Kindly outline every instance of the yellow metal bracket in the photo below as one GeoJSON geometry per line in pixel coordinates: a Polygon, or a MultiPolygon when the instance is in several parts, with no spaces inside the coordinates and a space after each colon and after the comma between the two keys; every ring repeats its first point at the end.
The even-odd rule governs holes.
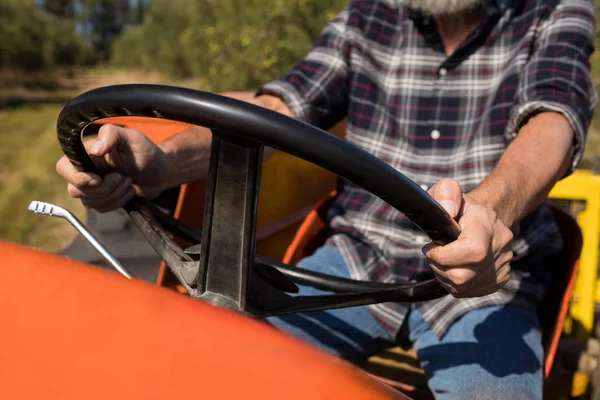
{"type": "MultiPolygon", "coordinates": [[[[585,208],[577,213],[577,220],[583,235],[583,245],[578,273],[568,316],[565,322],[564,332],[569,335],[581,338],[588,338],[593,335],[595,307],[595,303],[600,301],[600,285],[598,279],[598,250],[600,239],[600,176],[595,175],[590,171],[577,171],[570,176],[558,182],[552,190],[549,196],[552,199],[573,200],[585,202],[585,208]]],[[[577,397],[585,393],[589,380],[589,374],[575,374],[571,390],[571,396],[577,397]]]]}
{"type": "Polygon", "coordinates": [[[600,287],[597,283],[598,257],[598,248],[600,240],[600,176],[595,175],[590,171],[577,171],[568,177],[558,182],[552,190],[549,197],[553,199],[578,200],[585,202],[585,209],[578,213],[577,220],[583,235],[583,246],[580,261],[579,271],[576,281],[572,301],[569,312],[569,323],[564,326],[567,333],[583,338],[590,337],[594,324],[594,318],[595,302],[599,300],[600,295],[597,291],[600,287]]]}

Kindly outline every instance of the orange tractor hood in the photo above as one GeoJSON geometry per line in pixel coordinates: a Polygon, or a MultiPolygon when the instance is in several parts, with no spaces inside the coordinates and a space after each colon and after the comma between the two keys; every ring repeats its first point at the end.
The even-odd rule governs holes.
{"type": "Polygon", "coordinates": [[[181,396],[197,396],[208,399],[388,399],[405,397],[381,384],[349,364],[323,353],[256,320],[214,307],[170,291],[141,282],[128,280],[118,275],[53,255],[6,243],[0,243],[3,260],[0,271],[0,399],[171,399],[181,396]]]}

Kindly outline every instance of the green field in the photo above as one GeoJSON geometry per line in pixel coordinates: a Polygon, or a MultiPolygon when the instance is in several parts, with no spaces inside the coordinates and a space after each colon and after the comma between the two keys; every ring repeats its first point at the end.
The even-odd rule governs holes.
{"type": "Polygon", "coordinates": [[[156,83],[163,79],[157,74],[141,74],[112,69],[94,69],[86,72],[69,83],[70,88],[52,92],[16,92],[0,109],[0,240],[14,242],[32,246],[48,251],[54,251],[68,244],[76,234],[73,228],[65,221],[58,219],[34,214],[26,209],[31,200],[52,202],[68,208],[81,218],[86,214],[80,202],[66,196],[66,183],[55,171],[55,163],[62,154],[57,142],[55,126],[59,112],[68,101],[79,93],[94,87],[123,83],[137,83],[141,82],[156,83]]]}
{"type": "Polygon", "coordinates": [[[48,217],[38,216],[28,211],[27,207],[30,201],[35,200],[54,202],[67,207],[81,215],[82,207],[75,201],[65,197],[65,182],[56,174],[54,165],[62,153],[57,143],[54,126],[59,112],[64,103],[58,99],[41,104],[26,104],[14,109],[0,110],[0,166],[0,239],[34,246],[47,250],[55,250],[69,243],[74,234],[66,222],[48,217]]]}

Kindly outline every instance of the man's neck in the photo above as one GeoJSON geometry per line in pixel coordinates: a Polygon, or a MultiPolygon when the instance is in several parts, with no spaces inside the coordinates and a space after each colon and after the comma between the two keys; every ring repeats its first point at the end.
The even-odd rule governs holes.
{"type": "Polygon", "coordinates": [[[460,45],[482,22],[482,17],[478,9],[477,10],[454,15],[442,15],[435,17],[440,35],[442,39],[446,53],[449,56],[453,54],[460,45]]]}

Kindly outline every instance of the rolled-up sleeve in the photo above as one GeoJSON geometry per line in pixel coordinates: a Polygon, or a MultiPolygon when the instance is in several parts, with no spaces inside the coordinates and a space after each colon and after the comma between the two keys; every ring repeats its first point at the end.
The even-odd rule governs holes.
{"type": "Polygon", "coordinates": [[[280,97],[290,109],[295,118],[327,130],[346,116],[348,101],[348,71],[350,47],[347,31],[350,5],[349,5],[327,25],[310,53],[287,74],[280,79],[266,84],[257,91],[257,95],[268,94],[280,97]]]}
{"type": "Polygon", "coordinates": [[[592,52],[595,33],[595,8],[592,0],[570,0],[561,2],[540,26],[532,57],[522,71],[517,94],[517,102],[514,108],[506,131],[508,140],[512,140],[529,118],[538,113],[546,111],[553,111],[562,114],[570,122],[575,134],[574,140],[575,150],[570,171],[575,169],[582,157],[584,149],[586,134],[589,127],[597,100],[596,89],[591,75],[589,58],[592,52]]]}

